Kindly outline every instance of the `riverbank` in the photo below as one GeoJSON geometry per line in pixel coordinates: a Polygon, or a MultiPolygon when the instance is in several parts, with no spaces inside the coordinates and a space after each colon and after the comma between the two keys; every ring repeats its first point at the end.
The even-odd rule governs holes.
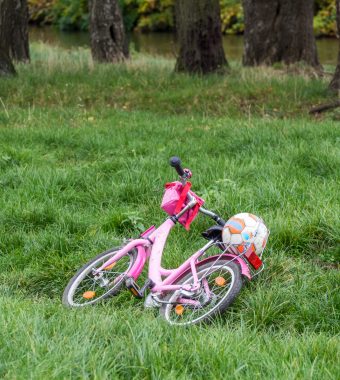
{"type": "MultiPolygon", "coordinates": [[[[171,59],[175,58],[178,48],[174,33],[142,33],[134,32],[129,34],[130,42],[130,50],[137,53],[147,54],[161,57],[171,59]]],[[[57,28],[52,26],[36,27],[31,26],[29,30],[30,36],[30,41],[34,43],[41,42],[67,49],[81,48],[89,48],[89,32],[74,31],[72,32],[61,31],[57,28]]],[[[324,65],[336,65],[337,61],[338,43],[337,38],[318,38],[316,41],[320,63],[324,65]]],[[[222,39],[224,50],[229,61],[241,63],[243,52],[243,35],[223,35],[222,39]]]]}
{"type": "MultiPolygon", "coordinates": [[[[32,44],[32,65],[18,65],[18,77],[0,80],[0,208],[0,378],[84,378],[107,379],[176,378],[283,379],[335,379],[339,377],[339,312],[340,306],[339,237],[339,154],[337,145],[340,135],[337,109],[318,118],[307,115],[310,107],[331,97],[327,90],[328,77],[319,78],[302,66],[247,69],[232,63],[229,75],[202,77],[173,73],[174,60],[137,54],[127,65],[93,65],[88,48],[65,50],[52,46],[32,44]],[[272,232],[265,252],[266,269],[258,280],[246,285],[231,309],[210,325],[171,329],[155,312],[148,311],[127,293],[100,306],[82,310],[66,310],[61,305],[61,293],[76,269],[95,254],[121,242],[123,237],[135,236],[141,228],[160,223],[166,216],[159,207],[164,183],[175,179],[174,171],[168,166],[168,157],[177,153],[193,172],[193,189],[206,200],[208,207],[227,217],[242,211],[250,211],[262,217],[272,232]]],[[[175,267],[205,242],[199,234],[212,223],[200,216],[189,231],[176,227],[165,251],[164,266],[175,267]]]]}

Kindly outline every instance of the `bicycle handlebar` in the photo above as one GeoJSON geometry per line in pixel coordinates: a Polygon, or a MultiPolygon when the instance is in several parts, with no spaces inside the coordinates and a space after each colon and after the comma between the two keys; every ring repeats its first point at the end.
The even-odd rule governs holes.
{"type": "MultiPolygon", "coordinates": [[[[171,157],[169,162],[170,166],[174,167],[178,174],[181,178],[182,179],[181,183],[185,183],[187,179],[191,177],[191,171],[188,169],[183,169],[181,165],[181,161],[179,157],[175,156],[174,156],[172,157],[171,157]]],[[[218,223],[219,225],[224,226],[226,222],[225,221],[224,219],[223,219],[213,212],[202,207],[200,207],[199,211],[208,216],[218,223]]],[[[194,197],[188,192],[187,197],[188,201],[192,203],[192,207],[194,206],[196,202],[194,197]]],[[[183,213],[187,211],[188,205],[187,206],[176,216],[181,216],[183,213]]]]}
{"type": "Polygon", "coordinates": [[[181,161],[179,157],[175,156],[174,156],[170,158],[170,165],[175,168],[175,169],[180,177],[184,178],[186,175],[185,171],[184,170],[181,165],[181,161]]]}

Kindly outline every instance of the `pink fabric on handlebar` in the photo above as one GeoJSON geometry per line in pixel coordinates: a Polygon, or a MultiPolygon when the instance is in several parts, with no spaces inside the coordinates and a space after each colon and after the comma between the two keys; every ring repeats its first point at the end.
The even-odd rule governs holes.
{"type": "Polygon", "coordinates": [[[194,192],[190,191],[191,183],[188,181],[184,187],[181,182],[176,181],[176,182],[167,183],[165,186],[165,190],[162,202],[161,207],[166,213],[172,216],[180,212],[187,203],[187,195],[189,192],[196,199],[197,203],[193,208],[189,210],[185,213],[179,218],[179,222],[188,230],[190,229],[190,225],[196,217],[200,207],[204,204],[204,200],[197,196],[194,192]]]}

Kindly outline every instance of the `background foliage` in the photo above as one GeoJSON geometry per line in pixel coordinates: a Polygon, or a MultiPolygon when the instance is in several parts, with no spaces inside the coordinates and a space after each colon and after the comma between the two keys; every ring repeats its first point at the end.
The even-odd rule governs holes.
{"type": "MultiPolygon", "coordinates": [[[[40,25],[47,24],[52,24],[56,25],[63,30],[88,30],[88,11],[87,0],[28,0],[30,9],[30,21],[40,25]]],[[[128,31],[137,30],[144,32],[157,31],[171,31],[174,27],[174,13],[173,11],[175,0],[120,0],[123,11],[125,25],[128,31]]],[[[335,36],[336,32],[335,17],[335,0],[315,0],[315,11],[314,28],[317,36],[335,36]]],[[[244,28],[243,15],[241,0],[220,0],[222,25],[223,33],[228,34],[238,34],[243,33],[244,28]]]]}
{"type": "Polygon", "coordinates": [[[51,24],[57,25],[62,30],[88,30],[88,4],[87,0],[28,0],[30,16],[30,22],[40,25],[51,24]]]}
{"type": "Polygon", "coordinates": [[[334,0],[319,0],[316,2],[317,12],[314,18],[314,30],[317,36],[321,36],[325,35],[332,36],[336,36],[336,6],[334,0]]]}

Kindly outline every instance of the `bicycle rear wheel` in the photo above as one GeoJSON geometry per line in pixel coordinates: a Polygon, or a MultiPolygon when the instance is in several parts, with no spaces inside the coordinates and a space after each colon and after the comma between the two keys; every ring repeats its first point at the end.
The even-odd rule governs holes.
{"type": "MultiPolygon", "coordinates": [[[[197,271],[199,280],[201,284],[201,288],[199,292],[189,297],[184,294],[181,290],[171,292],[162,300],[168,302],[162,305],[160,312],[163,317],[172,325],[187,325],[210,321],[214,317],[220,314],[227,309],[235,299],[241,290],[243,282],[241,272],[239,266],[235,263],[225,259],[219,260],[197,265],[197,271]]],[[[189,284],[194,282],[191,270],[190,272],[176,282],[176,284],[189,284]]]]}
{"type": "Polygon", "coordinates": [[[125,274],[130,270],[136,259],[137,253],[135,250],[130,252],[112,264],[105,268],[96,276],[93,275],[93,271],[101,266],[122,248],[113,248],[98,255],[79,269],[69,282],[63,293],[62,301],[65,306],[72,307],[81,307],[91,305],[97,303],[110,296],[117,295],[123,286],[126,277],[125,274]]]}

